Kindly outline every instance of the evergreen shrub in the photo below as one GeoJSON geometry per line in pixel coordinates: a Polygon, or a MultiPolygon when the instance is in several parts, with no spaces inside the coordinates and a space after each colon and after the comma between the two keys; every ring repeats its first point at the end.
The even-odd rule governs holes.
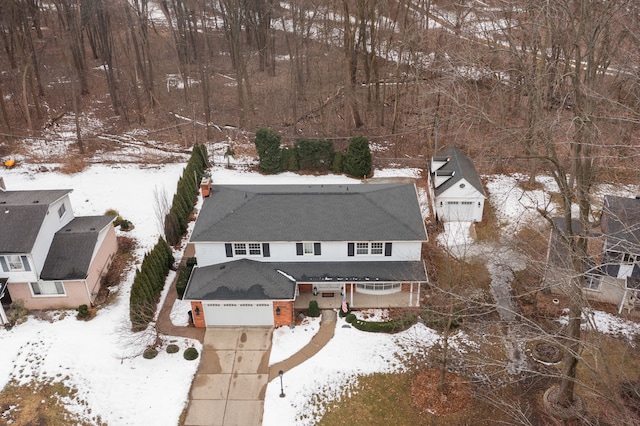
{"type": "Polygon", "coordinates": [[[166,352],[170,354],[176,353],[179,351],[179,347],[177,345],[173,344],[169,344],[166,349],[166,352]]]}
{"type": "Polygon", "coordinates": [[[80,304],[77,310],[78,311],[77,316],[78,319],[85,319],[89,317],[90,316],[90,312],[87,305],[86,304],[82,304],[81,306],[80,304]]]}
{"type": "Polygon", "coordinates": [[[196,348],[190,347],[185,350],[183,355],[186,360],[194,360],[198,358],[198,352],[196,348]]]}
{"type": "Polygon", "coordinates": [[[343,168],[345,173],[354,177],[361,178],[364,176],[370,176],[372,169],[372,158],[368,141],[365,137],[359,136],[351,139],[349,145],[343,164],[343,168]]]}
{"type": "Polygon", "coordinates": [[[350,323],[357,329],[362,331],[373,332],[394,333],[402,331],[408,328],[417,322],[417,315],[409,315],[402,318],[380,322],[372,322],[361,320],[354,318],[350,323]]]}
{"type": "Polygon", "coordinates": [[[295,144],[295,148],[298,161],[298,165],[301,170],[318,171],[331,171],[334,152],[333,147],[333,143],[330,141],[307,139],[298,139],[295,144]]]}
{"type": "Polygon", "coordinates": [[[318,301],[313,300],[309,302],[308,315],[310,317],[319,317],[320,315],[320,310],[318,305],[318,301]]]}
{"type": "Polygon", "coordinates": [[[280,148],[281,136],[271,129],[267,128],[261,128],[256,131],[254,142],[259,156],[259,168],[263,173],[270,174],[276,174],[282,171],[282,152],[280,148]]]}
{"type": "Polygon", "coordinates": [[[155,358],[158,354],[158,350],[152,347],[147,347],[143,353],[143,358],[147,359],[151,359],[155,358]]]}

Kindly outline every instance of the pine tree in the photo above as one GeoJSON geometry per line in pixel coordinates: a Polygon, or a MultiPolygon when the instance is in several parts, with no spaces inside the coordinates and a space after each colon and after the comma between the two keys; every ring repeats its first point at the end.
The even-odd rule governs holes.
{"type": "Polygon", "coordinates": [[[362,136],[351,138],[349,145],[343,164],[344,172],[349,175],[361,178],[364,176],[370,176],[372,169],[372,158],[368,140],[362,136]]]}

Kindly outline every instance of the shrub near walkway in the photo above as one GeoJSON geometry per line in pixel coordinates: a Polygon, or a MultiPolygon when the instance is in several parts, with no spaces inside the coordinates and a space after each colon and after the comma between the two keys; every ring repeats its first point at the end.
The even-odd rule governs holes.
{"type": "Polygon", "coordinates": [[[353,314],[348,314],[345,318],[346,321],[359,330],[369,332],[396,333],[405,330],[417,322],[418,316],[412,314],[403,316],[399,318],[380,322],[360,320],[353,314]]]}

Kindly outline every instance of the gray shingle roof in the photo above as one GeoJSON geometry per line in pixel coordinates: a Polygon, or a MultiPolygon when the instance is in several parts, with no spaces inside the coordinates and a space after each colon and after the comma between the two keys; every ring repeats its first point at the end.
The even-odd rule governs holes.
{"type": "Polygon", "coordinates": [[[610,250],[622,253],[627,253],[640,254],[640,199],[636,198],[629,198],[610,195],[605,195],[601,224],[602,230],[606,238],[606,245],[605,250],[610,250]]]}
{"type": "Polygon", "coordinates": [[[34,191],[0,191],[0,253],[31,253],[33,246],[50,204],[58,200],[70,192],[72,190],[36,190],[34,191]]]}
{"type": "Polygon", "coordinates": [[[54,235],[53,241],[43,267],[41,274],[42,280],[65,280],[82,279],[87,278],[92,255],[96,246],[99,232],[112,222],[115,216],[86,216],[75,218],[68,224],[54,235]]]}
{"type": "Polygon", "coordinates": [[[205,199],[190,240],[215,242],[232,241],[256,241],[260,242],[287,241],[368,241],[423,241],[427,239],[414,184],[304,185],[258,185],[214,186],[211,197],[205,199]]]}
{"type": "Polygon", "coordinates": [[[246,259],[241,259],[236,261],[203,267],[194,267],[183,299],[204,300],[289,300],[295,297],[295,282],[277,271],[273,264],[264,262],[258,262],[246,259]]]}
{"type": "Polygon", "coordinates": [[[386,282],[427,281],[424,265],[419,261],[395,262],[260,262],[248,259],[239,260],[194,269],[185,293],[184,299],[195,300],[250,300],[273,299],[293,299],[295,292],[295,282],[288,278],[293,277],[297,282],[326,282],[330,281],[345,282],[375,281],[386,282]]]}
{"type": "Polygon", "coordinates": [[[433,158],[445,161],[450,160],[437,171],[440,173],[449,173],[453,172],[453,176],[434,190],[436,195],[441,194],[456,184],[463,178],[478,191],[486,197],[486,194],[482,185],[478,174],[472,161],[467,157],[458,149],[454,146],[450,146],[438,154],[433,158]]]}

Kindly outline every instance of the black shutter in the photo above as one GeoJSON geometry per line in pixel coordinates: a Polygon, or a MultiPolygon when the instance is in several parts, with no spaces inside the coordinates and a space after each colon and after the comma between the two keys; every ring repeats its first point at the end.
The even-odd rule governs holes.
{"type": "Polygon", "coordinates": [[[227,257],[233,257],[233,253],[232,244],[230,243],[225,243],[226,258],[227,257]]]}
{"type": "Polygon", "coordinates": [[[385,256],[391,256],[392,254],[392,243],[388,242],[386,243],[385,244],[385,256]]]}
{"type": "Polygon", "coordinates": [[[262,243],[262,247],[263,257],[270,257],[270,248],[269,243],[262,243]]]}
{"type": "Polygon", "coordinates": [[[21,256],[21,258],[25,271],[31,271],[30,265],[28,260],[27,256],[21,256]]]}
{"type": "Polygon", "coordinates": [[[303,255],[303,244],[301,243],[296,243],[296,254],[300,256],[301,255],[303,255]]]}
{"type": "Polygon", "coordinates": [[[317,242],[318,243],[314,243],[314,255],[321,255],[321,243],[317,242]]]}
{"type": "Polygon", "coordinates": [[[355,250],[354,243],[348,243],[348,256],[354,256],[355,252],[354,254],[355,250]]]}

